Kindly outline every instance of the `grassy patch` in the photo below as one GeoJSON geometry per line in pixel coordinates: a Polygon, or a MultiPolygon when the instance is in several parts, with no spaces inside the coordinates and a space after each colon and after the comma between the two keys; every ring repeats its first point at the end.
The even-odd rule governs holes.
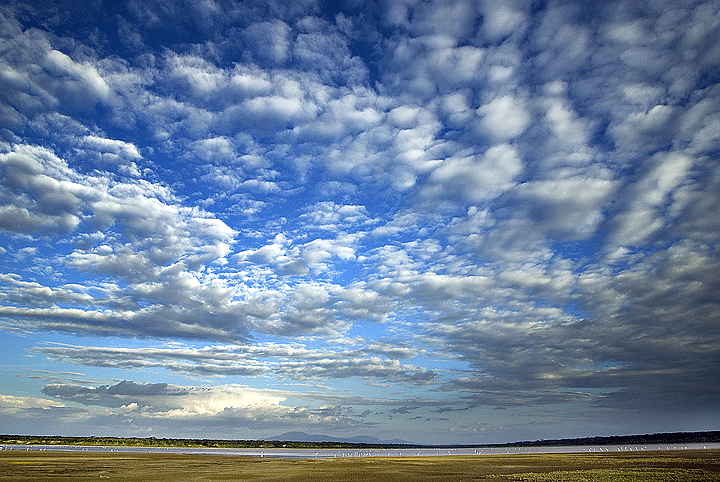
{"type": "Polygon", "coordinates": [[[687,482],[720,481],[720,474],[703,470],[681,469],[639,468],[628,468],[626,469],[601,469],[566,471],[561,471],[549,473],[531,473],[507,475],[496,475],[485,478],[489,480],[527,482],[687,482]]]}

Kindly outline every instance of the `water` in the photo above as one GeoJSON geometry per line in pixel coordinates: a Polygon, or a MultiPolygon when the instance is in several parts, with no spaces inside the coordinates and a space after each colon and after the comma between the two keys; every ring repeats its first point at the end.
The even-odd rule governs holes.
{"type": "Polygon", "coordinates": [[[263,449],[257,448],[247,449],[213,448],[161,447],[126,447],[47,445],[0,445],[0,450],[99,452],[185,454],[196,455],[218,455],[300,459],[315,458],[362,457],[444,456],[461,455],[535,454],[568,453],[590,453],[636,451],[718,449],[720,449],[720,443],[693,443],[689,444],[603,445],[585,446],[523,447],[432,448],[375,449],[293,449],[273,448],[263,449]]]}

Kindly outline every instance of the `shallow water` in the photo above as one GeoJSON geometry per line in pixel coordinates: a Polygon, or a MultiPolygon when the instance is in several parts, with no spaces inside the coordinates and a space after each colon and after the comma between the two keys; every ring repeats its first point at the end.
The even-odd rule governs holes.
{"type": "Polygon", "coordinates": [[[571,453],[589,453],[635,451],[678,450],[720,449],[720,443],[695,443],[689,444],[603,445],[586,446],[510,447],[443,448],[361,449],[294,449],[272,448],[266,449],[198,448],[176,447],[121,447],[99,446],[37,445],[0,445],[0,450],[99,452],[183,454],[200,455],[217,455],[304,459],[310,458],[358,457],[452,456],[459,455],[528,454],[571,453]]]}

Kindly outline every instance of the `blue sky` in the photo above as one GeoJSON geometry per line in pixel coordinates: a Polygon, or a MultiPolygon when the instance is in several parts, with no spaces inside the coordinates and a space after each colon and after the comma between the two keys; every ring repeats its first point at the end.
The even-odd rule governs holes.
{"type": "Polygon", "coordinates": [[[720,428],[720,162],[720,4],[715,1],[371,1],[367,2],[173,1],[73,2],[3,1],[0,17],[0,433],[255,439],[292,431],[339,436],[367,435],[426,443],[473,443],[720,428]]]}

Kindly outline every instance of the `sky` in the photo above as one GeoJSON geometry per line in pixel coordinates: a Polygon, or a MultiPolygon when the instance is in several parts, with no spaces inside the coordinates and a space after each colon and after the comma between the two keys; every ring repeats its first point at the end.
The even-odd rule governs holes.
{"type": "Polygon", "coordinates": [[[720,429],[720,9],[719,1],[369,0],[34,1],[12,0],[0,4],[0,434],[261,439],[292,431],[347,437],[360,435],[430,444],[489,443],[571,437],[720,429]]]}

